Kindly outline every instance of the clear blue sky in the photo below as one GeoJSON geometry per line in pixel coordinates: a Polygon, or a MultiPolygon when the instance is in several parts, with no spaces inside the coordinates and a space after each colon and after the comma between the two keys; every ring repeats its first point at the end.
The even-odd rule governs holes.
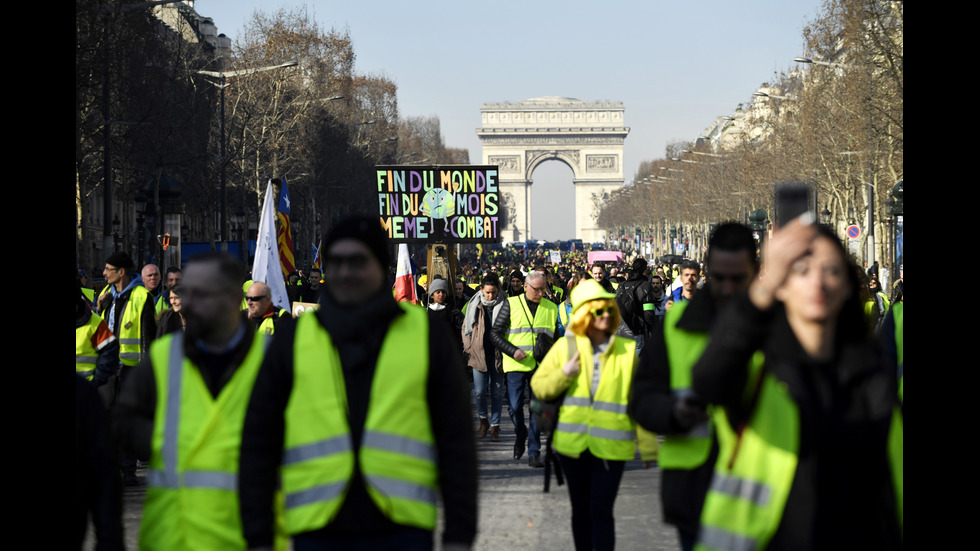
{"type": "MultiPolygon", "coordinates": [[[[694,140],[718,115],[731,114],[739,103],[748,101],[761,83],[774,81],[774,74],[792,67],[792,58],[804,54],[801,28],[819,12],[820,0],[757,0],[752,2],[659,0],[590,2],[575,0],[556,2],[531,0],[482,2],[431,0],[419,2],[368,0],[353,1],[199,0],[194,4],[198,14],[213,18],[219,32],[236,39],[244,23],[257,8],[268,11],[305,5],[323,28],[349,28],[356,55],[356,72],[384,74],[398,85],[399,112],[403,116],[439,116],[446,146],[468,148],[471,162],[481,162],[481,147],[474,130],[480,126],[480,104],[550,96],[565,96],[589,101],[608,100],[624,102],[626,126],[632,128],[625,144],[624,170],[628,183],[641,161],[663,157],[668,142],[694,140]]],[[[571,170],[557,162],[548,162],[532,174],[532,237],[549,240],[573,237],[571,170]]]]}

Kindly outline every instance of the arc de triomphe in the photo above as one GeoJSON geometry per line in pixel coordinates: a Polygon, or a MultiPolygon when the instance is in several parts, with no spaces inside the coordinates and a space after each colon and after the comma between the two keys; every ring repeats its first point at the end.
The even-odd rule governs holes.
{"type": "Polygon", "coordinates": [[[531,234],[531,176],[536,167],[545,161],[557,160],[572,168],[575,193],[575,237],[587,242],[601,241],[604,235],[596,224],[602,197],[623,185],[623,143],[630,130],[623,125],[624,108],[622,102],[591,102],[570,98],[550,96],[530,99],[516,103],[483,104],[481,108],[482,127],[476,130],[482,144],[483,164],[499,166],[500,203],[508,213],[508,224],[502,232],[505,241],[527,240],[531,234]]]}

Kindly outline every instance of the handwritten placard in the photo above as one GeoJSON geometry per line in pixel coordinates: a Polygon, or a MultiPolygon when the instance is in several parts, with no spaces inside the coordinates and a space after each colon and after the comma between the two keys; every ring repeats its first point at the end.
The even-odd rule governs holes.
{"type": "Polygon", "coordinates": [[[498,166],[459,165],[455,166],[376,166],[376,181],[378,210],[382,227],[386,230],[390,239],[395,242],[427,242],[478,243],[499,241],[500,221],[500,193],[498,187],[498,166]]]}

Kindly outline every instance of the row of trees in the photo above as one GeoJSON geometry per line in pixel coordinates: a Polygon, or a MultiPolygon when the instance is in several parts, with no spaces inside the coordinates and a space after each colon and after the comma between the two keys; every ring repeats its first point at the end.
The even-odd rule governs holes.
{"type": "MultiPolygon", "coordinates": [[[[891,218],[887,207],[893,187],[903,178],[903,3],[868,0],[826,1],[820,15],[803,30],[808,56],[799,59],[797,68],[772,85],[764,84],[750,108],[738,111],[723,123],[718,135],[736,137],[719,147],[709,139],[669,145],[666,158],[642,163],[631,185],[612,195],[601,213],[599,224],[614,234],[617,228],[638,228],[664,236],[664,227],[678,224],[701,227],[718,220],[748,221],[749,214],[759,208],[773,214],[773,183],[789,179],[810,180],[816,189],[816,209],[841,231],[846,224],[858,223],[868,236],[868,212],[873,212],[876,234],[885,237],[891,218]]],[[[886,240],[879,237],[873,258],[886,260],[886,240]]]]}
{"type": "Polygon", "coordinates": [[[162,232],[165,203],[157,197],[163,175],[179,181],[184,241],[210,241],[214,246],[222,234],[221,181],[227,181],[227,234],[232,240],[253,238],[266,181],[285,177],[290,184],[297,259],[306,259],[310,243],[339,216],[374,209],[369,182],[375,164],[426,162],[434,164],[468,163],[468,151],[445,148],[436,117],[400,117],[395,82],[383,75],[356,73],[354,44],[347,30],[323,29],[301,9],[255,14],[230,49],[194,40],[209,23],[184,7],[161,6],[154,10],[173,10],[184,17],[158,17],[144,4],[131,5],[105,0],[76,9],[76,249],[81,266],[99,266],[102,260],[93,244],[111,227],[104,213],[123,219],[114,232],[122,237],[122,248],[134,251],[144,235],[131,206],[138,195],[151,204],[146,214],[147,236],[162,232]],[[109,192],[111,199],[104,208],[93,199],[109,192]]]}

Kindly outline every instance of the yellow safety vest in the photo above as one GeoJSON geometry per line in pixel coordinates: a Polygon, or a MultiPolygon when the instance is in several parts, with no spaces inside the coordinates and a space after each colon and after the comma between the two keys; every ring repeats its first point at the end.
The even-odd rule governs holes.
{"type": "MultiPolygon", "coordinates": [[[[246,410],[265,350],[266,338],[256,335],[246,357],[216,398],[211,395],[197,367],[184,357],[183,334],[179,332],[164,336],[152,345],[150,353],[157,389],[157,400],[148,483],[140,532],[140,549],[246,549],[239,512],[238,474],[241,439],[246,410]]],[[[284,550],[288,542],[279,536],[276,547],[284,550]]]]}
{"type": "Polygon", "coordinates": [[[545,334],[555,338],[554,332],[558,316],[558,307],[548,299],[542,298],[539,303],[533,319],[529,319],[530,311],[526,301],[526,296],[522,295],[508,298],[510,310],[510,326],[507,333],[507,340],[528,355],[520,362],[505,354],[503,356],[503,372],[528,372],[533,370],[537,364],[533,356],[533,350],[539,334],[545,334]]]}
{"type": "Polygon", "coordinates": [[[399,304],[404,312],[392,322],[381,348],[372,385],[361,448],[354,454],[347,416],[347,394],[338,352],[316,316],[301,316],[297,321],[294,349],[294,380],[292,393],[285,414],[285,447],[281,477],[285,500],[286,530],[290,535],[320,529],[332,521],[343,503],[357,462],[364,477],[368,493],[380,511],[395,523],[431,530],[435,529],[438,480],[435,445],[427,399],[429,325],[426,311],[409,304],[399,304]]]}
{"type": "Polygon", "coordinates": [[[98,358],[98,351],[91,345],[91,337],[95,334],[103,320],[100,316],[93,312],[90,316],[87,324],[76,328],[76,373],[82,373],[90,382],[94,377],[94,373],[98,358]]]}
{"type": "MultiPolygon", "coordinates": [[[[693,394],[692,375],[693,367],[703,353],[709,341],[709,334],[702,332],[690,331],[678,328],[677,324],[690,302],[677,302],[665,316],[664,327],[664,338],[669,363],[671,392],[678,398],[693,394]]],[[[660,451],[659,464],[662,469],[672,469],[693,470],[704,464],[710,454],[713,437],[713,423],[708,420],[691,428],[687,433],[678,435],[665,435],[660,451]]],[[[760,368],[763,360],[761,352],[756,352],[750,362],[760,368]]]]}
{"type": "Polygon", "coordinates": [[[635,456],[636,426],[627,411],[637,344],[631,339],[612,336],[607,350],[600,355],[599,381],[593,396],[590,390],[593,378],[593,350],[589,338],[569,334],[556,346],[560,359],[557,365],[563,365],[578,347],[582,368],[567,390],[561,406],[553,443],[553,448],[564,456],[577,457],[587,449],[596,457],[609,460],[630,460],[635,456]]]}
{"type": "MultiPolygon", "coordinates": [[[[754,369],[755,381],[759,374],[763,377],[756,406],[749,421],[738,434],[733,430],[722,408],[716,408],[714,414],[720,450],[713,479],[702,510],[701,525],[696,550],[744,550],[765,549],[778,529],[797,468],[800,433],[799,412],[785,385],[769,374],[754,369]]],[[[899,521],[903,526],[903,429],[902,417],[897,408],[893,413],[888,442],[893,484],[896,491],[899,521]]]]}
{"type": "MultiPolygon", "coordinates": [[[[147,290],[141,286],[136,286],[131,289],[125,310],[120,321],[118,332],[113,331],[119,340],[120,346],[119,359],[124,366],[135,366],[141,361],[141,344],[142,328],[141,324],[143,307],[148,300],[152,300],[147,290]]],[[[100,295],[104,294],[111,286],[107,286],[100,295]]],[[[108,320],[112,330],[114,320],[108,320]]]]}

